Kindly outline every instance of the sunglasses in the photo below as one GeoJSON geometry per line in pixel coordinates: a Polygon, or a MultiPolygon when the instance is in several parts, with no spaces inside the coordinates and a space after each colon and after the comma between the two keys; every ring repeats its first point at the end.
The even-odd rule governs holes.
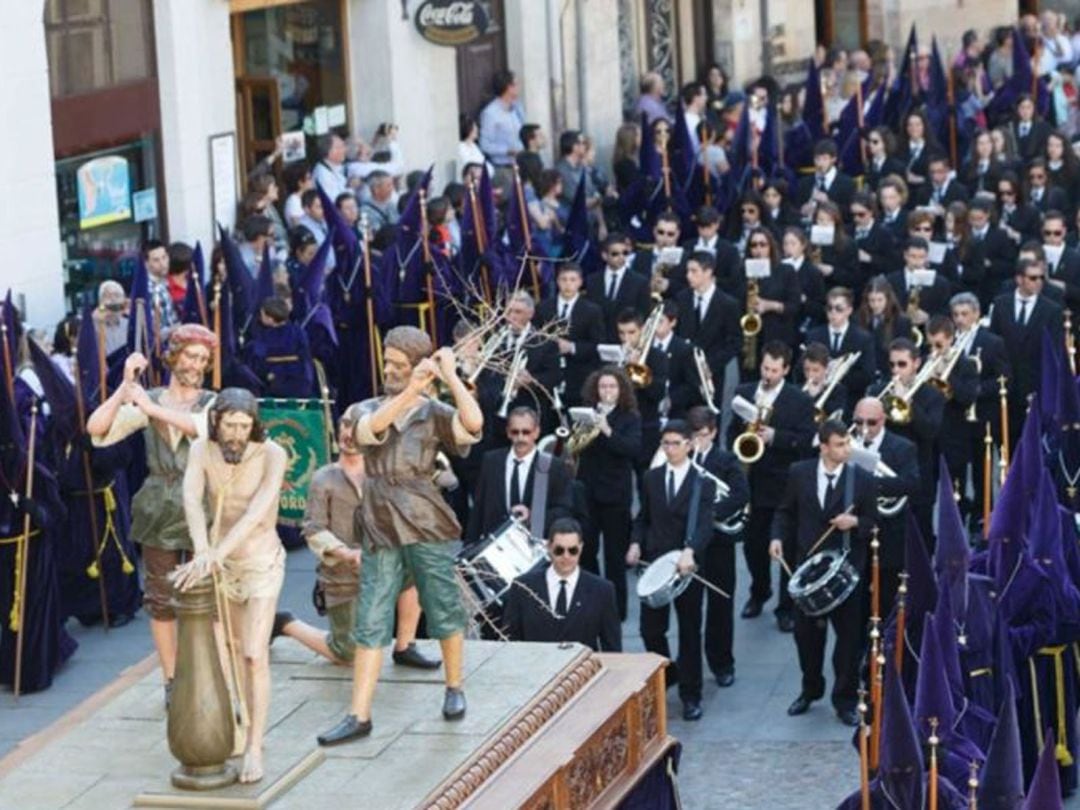
{"type": "Polygon", "coordinates": [[[872,427],[880,424],[882,420],[878,419],[861,419],[857,418],[853,420],[853,421],[856,426],[868,426],[872,427]]]}
{"type": "Polygon", "coordinates": [[[847,304],[831,304],[827,306],[827,311],[838,312],[847,311],[847,304]]]}
{"type": "Polygon", "coordinates": [[[612,250],[607,252],[607,255],[613,257],[620,257],[620,256],[624,257],[629,255],[629,251],[612,250]]]}
{"type": "Polygon", "coordinates": [[[1042,233],[1045,236],[1063,236],[1066,232],[1062,230],[1043,230],[1042,233]]]}
{"type": "Polygon", "coordinates": [[[1030,174],[1029,177],[1030,180],[1044,180],[1046,176],[1040,173],[1030,174]]]}
{"type": "Polygon", "coordinates": [[[576,546],[566,547],[559,545],[552,545],[552,554],[557,557],[561,557],[565,554],[568,554],[573,557],[576,557],[580,555],[582,548],[580,545],[576,546]]]}
{"type": "Polygon", "coordinates": [[[1030,281],[1035,281],[1042,282],[1046,277],[1042,274],[1032,275],[1028,274],[1024,274],[1024,278],[1030,281]]]}
{"type": "Polygon", "coordinates": [[[765,241],[756,240],[749,242],[749,247],[762,247],[769,248],[769,243],[765,241]]]}
{"type": "Polygon", "coordinates": [[[999,196],[1008,197],[1015,197],[1015,192],[1011,190],[1005,189],[999,189],[998,192],[999,196]]]}
{"type": "Polygon", "coordinates": [[[529,429],[517,429],[513,430],[508,430],[508,436],[527,436],[531,435],[533,431],[529,429]]]}

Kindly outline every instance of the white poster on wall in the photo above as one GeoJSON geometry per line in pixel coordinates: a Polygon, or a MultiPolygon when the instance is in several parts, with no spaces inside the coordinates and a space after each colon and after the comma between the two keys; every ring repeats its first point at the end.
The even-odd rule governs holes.
{"type": "Polygon", "coordinates": [[[209,140],[212,207],[215,236],[218,223],[230,231],[234,228],[238,197],[236,137],[234,131],[211,136],[209,140]]]}

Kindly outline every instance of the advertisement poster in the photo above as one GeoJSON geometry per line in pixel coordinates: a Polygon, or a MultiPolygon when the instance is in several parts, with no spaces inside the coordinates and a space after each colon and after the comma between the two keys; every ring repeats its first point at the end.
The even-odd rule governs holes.
{"type": "Polygon", "coordinates": [[[132,215],[130,175],[128,161],[122,157],[114,155],[96,158],[80,166],[76,174],[80,229],[88,229],[130,219],[132,215]]]}

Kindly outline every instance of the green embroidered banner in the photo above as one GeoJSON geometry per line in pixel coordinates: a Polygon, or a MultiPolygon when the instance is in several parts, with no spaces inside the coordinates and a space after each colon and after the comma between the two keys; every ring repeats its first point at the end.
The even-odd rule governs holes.
{"type": "Polygon", "coordinates": [[[305,512],[307,491],[314,472],[331,460],[324,406],[321,400],[297,400],[263,399],[260,403],[260,413],[268,435],[288,453],[288,464],[280,500],[278,524],[288,526],[300,526],[305,512]]]}

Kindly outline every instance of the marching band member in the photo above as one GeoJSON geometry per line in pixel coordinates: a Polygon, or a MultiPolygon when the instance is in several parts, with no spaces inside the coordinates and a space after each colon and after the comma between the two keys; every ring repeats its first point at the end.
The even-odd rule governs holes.
{"type": "MultiPolygon", "coordinates": [[[[633,540],[626,553],[626,564],[633,566],[642,561],[650,562],[671,550],[681,549],[678,570],[683,576],[693,572],[704,555],[712,534],[712,519],[715,488],[713,482],[698,472],[690,462],[693,433],[684,420],[671,420],[665,425],[660,442],[667,462],[646,472],[640,511],[634,521],[633,540]]],[[[692,721],[701,719],[702,661],[701,617],[702,611],[702,585],[695,579],[674,601],[679,627],[679,656],[665,671],[667,687],[678,684],[683,706],[683,720],[692,721]]],[[[642,603],[640,618],[640,629],[646,650],[671,658],[667,637],[670,614],[669,606],[654,608],[642,603]]]]}
{"type": "Polygon", "coordinates": [[[627,592],[624,560],[630,532],[634,466],[641,450],[641,417],[632,385],[621,367],[606,366],[590,374],[584,386],[584,404],[596,409],[598,416],[595,436],[580,453],[577,478],[584,483],[590,524],[586,531],[582,565],[594,573],[599,573],[600,536],[603,536],[604,576],[615,585],[620,620],[625,620],[627,608],[627,592]]]}
{"type": "Polygon", "coordinates": [[[834,287],[826,294],[826,310],[827,324],[811,328],[807,334],[807,343],[822,343],[828,347],[830,357],[836,359],[852,352],[860,352],[859,362],[850,371],[845,381],[847,386],[849,407],[853,408],[855,403],[874,379],[876,374],[874,340],[870,334],[851,321],[854,308],[852,292],[844,287],[834,287]]]}
{"type": "MultiPolygon", "coordinates": [[[[818,400],[824,395],[829,383],[830,363],[835,363],[840,361],[830,359],[828,348],[820,343],[810,343],[805,349],[802,356],[801,368],[804,381],[803,390],[817,406],[818,400]]],[[[847,410],[848,392],[845,384],[842,379],[834,385],[820,408],[828,416],[839,413],[842,420],[847,410]]]]}
{"type": "Polygon", "coordinates": [[[652,377],[648,385],[634,387],[642,423],[642,444],[636,467],[640,479],[648,467],[659,443],[661,422],[660,406],[665,396],[668,380],[668,364],[666,355],[654,345],[646,346],[644,353],[641,346],[644,318],[631,308],[620,313],[618,317],[618,336],[624,355],[624,369],[632,363],[648,367],[652,377]]]}
{"type": "Polygon", "coordinates": [[[563,404],[569,408],[581,403],[581,391],[586,377],[597,362],[596,346],[604,341],[605,330],[602,310],[599,304],[582,295],[583,275],[581,267],[573,262],[566,262],[558,265],[556,277],[557,294],[541,302],[537,309],[536,320],[539,325],[558,321],[567,327],[567,335],[556,339],[559,355],[559,370],[558,383],[563,404]]]}
{"type": "Polygon", "coordinates": [[[716,401],[723,401],[723,383],[728,362],[737,357],[742,345],[742,335],[739,325],[741,306],[736,300],[718,288],[715,279],[716,263],[712,254],[696,250],[688,260],[686,273],[688,289],[682,291],[676,298],[679,307],[678,334],[705,352],[716,390],[716,401]]]}
{"type": "Polygon", "coordinates": [[[631,254],[631,240],[623,233],[610,233],[601,245],[601,256],[605,264],[605,269],[590,276],[585,285],[588,299],[602,308],[605,325],[604,341],[608,343],[617,342],[616,314],[629,307],[636,310],[644,317],[650,310],[650,299],[649,280],[638,273],[629,271],[628,258],[631,254]]]}
{"type": "MultiPolygon", "coordinates": [[[[726,520],[743,511],[749,502],[749,486],[741,466],[736,457],[717,442],[718,428],[716,414],[703,406],[696,406],[689,411],[687,420],[693,433],[693,461],[728,487],[728,493],[722,499],[718,496],[713,510],[714,526],[711,540],[706,548],[702,573],[705,578],[732,595],[736,587],[735,545],[742,531],[730,535],[717,528],[715,520],[726,520]]],[[[733,602],[710,589],[706,595],[705,652],[707,662],[720,688],[733,685],[735,675],[733,649],[733,602]]]]}
{"type": "MultiPolygon", "coordinates": [[[[849,562],[865,576],[868,542],[877,518],[875,486],[868,473],[848,462],[850,450],[847,430],[842,423],[828,419],[818,430],[819,458],[800,461],[793,464],[771,528],[770,556],[788,561],[794,569],[818,549],[839,548],[842,543],[850,546],[849,562]],[[824,530],[830,530],[827,539],[821,540],[824,530]]],[[[793,716],[806,713],[812,703],[825,695],[825,681],[822,671],[826,642],[826,623],[831,624],[836,636],[833,657],[834,681],[831,701],[841,722],[854,727],[860,722],[856,713],[859,658],[862,645],[861,599],[857,591],[823,617],[810,617],[799,612],[795,620],[795,637],[802,674],[801,692],[786,711],[793,716]]]]}
{"type": "MultiPolygon", "coordinates": [[[[761,614],[763,606],[773,595],[768,553],[769,534],[775,511],[779,505],[789,466],[809,452],[814,428],[813,402],[806,393],[784,382],[791,363],[791,350],[785,343],[773,342],[764,347],[760,368],[760,381],[741,384],[735,393],[768,415],[753,426],[764,448],[762,457],[750,466],[751,510],[744,551],[751,578],[750,596],[742,610],[742,618],[755,618],[761,614]]],[[[786,588],[786,576],[782,576],[776,615],[780,630],[791,633],[795,622],[786,588]]],[[[728,443],[733,446],[737,438],[752,426],[735,413],[729,426],[728,443]]]]}
{"type": "Polygon", "coordinates": [[[667,358],[668,371],[666,395],[660,406],[661,416],[665,418],[683,418],[690,407],[702,402],[700,379],[694,361],[693,347],[689,341],[676,334],[679,316],[679,308],[675,301],[664,301],[662,314],[658,322],[654,344],[667,358]]]}
{"type": "Polygon", "coordinates": [[[880,600],[880,618],[889,617],[899,583],[899,573],[905,569],[905,543],[908,515],[911,510],[911,501],[918,487],[919,473],[917,450],[914,443],[887,429],[885,412],[879,399],[866,396],[857,404],[853,421],[856,445],[877,454],[881,460],[874,478],[878,500],[879,551],[881,591],[880,600]],[[882,511],[882,499],[890,499],[886,509],[890,514],[882,511]],[[893,505],[899,505],[899,509],[893,512],[893,505]]]}

